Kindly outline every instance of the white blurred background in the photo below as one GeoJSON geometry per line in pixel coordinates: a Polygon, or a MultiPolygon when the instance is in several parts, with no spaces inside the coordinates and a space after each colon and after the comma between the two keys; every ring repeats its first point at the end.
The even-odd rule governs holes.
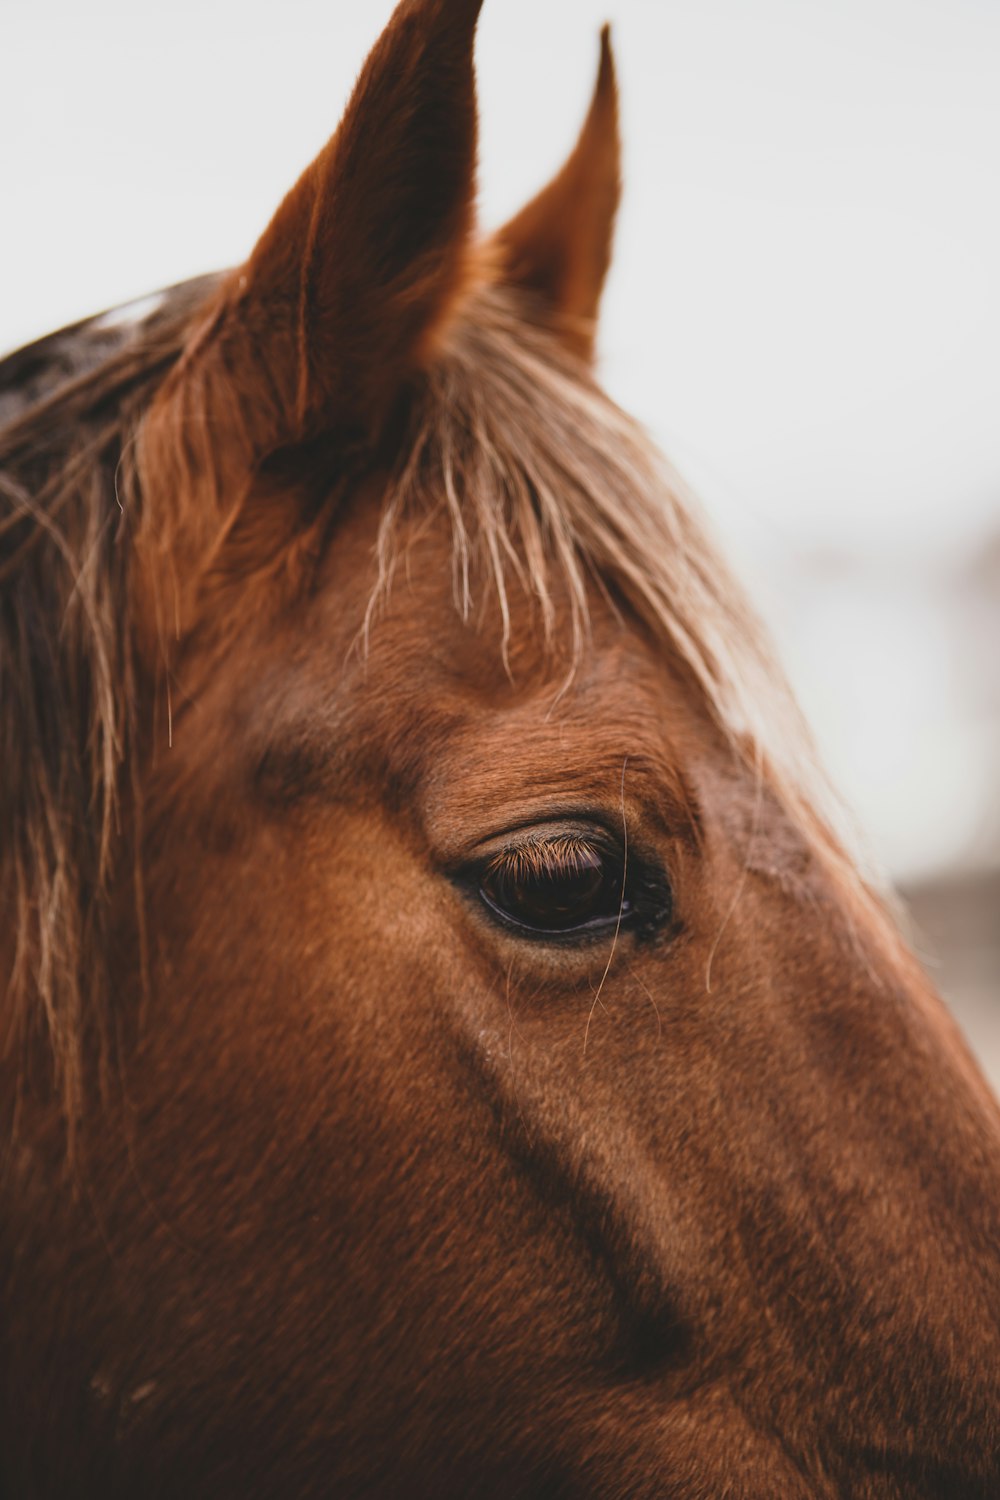
{"type": "MultiPolygon", "coordinates": [[[[830,767],[882,860],[913,901],[921,949],[1000,1082],[1000,4],[992,0],[573,0],[486,0],[479,36],[482,221],[498,224],[553,171],[572,142],[592,86],[599,23],[612,19],[623,97],[627,187],[602,331],[603,375],[613,395],[644,420],[695,486],[768,617],[830,767]]],[[[0,239],[0,347],[11,347],[101,308],[244,257],[287,187],[333,129],[362,59],[389,14],[389,0],[176,0],[170,8],[116,0],[5,0],[0,78],[3,229],[0,239]]]]}

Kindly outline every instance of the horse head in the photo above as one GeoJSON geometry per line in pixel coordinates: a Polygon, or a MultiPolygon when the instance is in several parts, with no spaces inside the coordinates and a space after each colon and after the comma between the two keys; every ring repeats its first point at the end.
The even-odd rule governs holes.
{"type": "Polygon", "coordinates": [[[508,226],[485,238],[475,226],[474,0],[403,0],[368,60],[338,131],[288,195],[244,266],[166,303],[134,352],[45,408],[92,435],[32,492],[41,448],[16,427],[4,450],[16,539],[3,554],[7,764],[2,887],[14,917],[0,943],[6,970],[2,1275],[5,1334],[0,1469],[12,1495],[988,1496],[1000,1485],[1000,1115],[954,1026],[829,820],[806,734],[756,621],[675,475],[595,382],[592,344],[620,186],[616,84],[606,31],[592,106],[566,167],[508,226]]]}

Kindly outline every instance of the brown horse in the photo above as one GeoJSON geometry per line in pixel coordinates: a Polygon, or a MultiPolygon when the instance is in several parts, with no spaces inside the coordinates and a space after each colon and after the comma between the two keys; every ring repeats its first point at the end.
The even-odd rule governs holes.
{"type": "Polygon", "coordinates": [[[592,338],[618,194],[617,97],[606,35],[594,101],[575,151],[554,182],[492,240],[475,238],[473,34],[480,0],[403,0],[366,65],[339,131],[290,193],[242,269],[174,290],[145,319],[95,321],[11,357],[1,369],[0,663],[2,1047],[0,1489],[5,1500],[51,1497],[983,1497],[1000,1495],[1000,1112],[888,914],[829,829],[804,735],[753,619],[673,478],[591,377],[592,338]]]}

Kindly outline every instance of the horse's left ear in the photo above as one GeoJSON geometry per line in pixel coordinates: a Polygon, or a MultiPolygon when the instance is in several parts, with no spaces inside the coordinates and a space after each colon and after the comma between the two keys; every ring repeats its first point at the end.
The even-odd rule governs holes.
{"type": "Polygon", "coordinates": [[[338,131],[288,194],[245,265],[228,280],[212,340],[223,355],[227,375],[259,388],[252,421],[260,452],[330,431],[371,435],[404,381],[429,354],[436,335],[469,278],[477,131],[473,58],[474,33],[482,0],[401,0],[364,66],[338,131]]]}
{"type": "Polygon", "coordinates": [[[137,594],[150,602],[142,628],[165,657],[167,640],[182,637],[195,615],[200,580],[222,542],[240,521],[246,555],[273,557],[279,552],[270,519],[280,508],[242,505],[251,479],[268,459],[317,439],[335,439],[339,453],[373,445],[406,383],[432,357],[455,306],[474,277],[473,225],[477,125],[473,60],[474,34],[482,0],[401,0],[364,66],[337,132],[287,195],[244,266],[229,275],[198,315],[185,351],[163,383],[143,422],[138,461],[147,477],[141,536],[136,546],[137,594]]]}
{"type": "Polygon", "coordinates": [[[592,358],[599,301],[611,257],[614,223],[620,195],[620,144],[618,124],[618,95],[608,25],[602,31],[600,65],[591,105],[576,146],[558,175],[494,237],[505,282],[527,292],[526,303],[557,331],[563,342],[588,361],[592,358]]]}

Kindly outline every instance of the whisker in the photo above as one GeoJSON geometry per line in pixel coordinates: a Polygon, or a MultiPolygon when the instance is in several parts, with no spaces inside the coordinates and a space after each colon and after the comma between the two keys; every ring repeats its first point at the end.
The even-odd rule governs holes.
{"type": "MultiPolygon", "coordinates": [[[[511,1076],[511,1086],[514,1097],[521,1126],[530,1142],[531,1137],[521,1104],[517,1088],[513,1055],[513,1037],[517,1028],[511,1000],[511,978],[513,966],[513,959],[507,966],[505,995],[506,1005],[509,1020],[508,1041],[508,1059],[511,1076]]],[[[523,1043],[523,1038],[518,1030],[519,1035],[523,1043]]]]}
{"type": "Polygon", "coordinates": [[[751,856],[758,832],[763,802],[764,781],[763,776],[763,769],[758,748],[755,760],[755,800],[751,828],[746,847],[743,865],[734,894],[713,942],[707,959],[705,982],[706,993],[712,993],[711,977],[714,960],[722,938],[737,908],[745,888],[751,856]]]}
{"type": "Polygon", "coordinates": [[[592,1003],[586,1024],[583,1051],[586,1056],[590,1028],[597,1005],[601,1002],[601,994],[615,955],[624,909],[627,876],[628,856],[628,836],[624,794],[625,776],[628,760],[627,754],[623,761],[620,794],[620,800],[623,828],[623,857],[622,882],[618,913],[611,948],[606,965],[592,1003]]]}
{"type": "Polygon", "coordinates": [[[652,992],[635,968],[630,963],[628,967],[629,973],[643,991],[653,1008],[657,1023],[657,1040],[662,1039],[662,1018],[658,1005],[652,992]]]}

